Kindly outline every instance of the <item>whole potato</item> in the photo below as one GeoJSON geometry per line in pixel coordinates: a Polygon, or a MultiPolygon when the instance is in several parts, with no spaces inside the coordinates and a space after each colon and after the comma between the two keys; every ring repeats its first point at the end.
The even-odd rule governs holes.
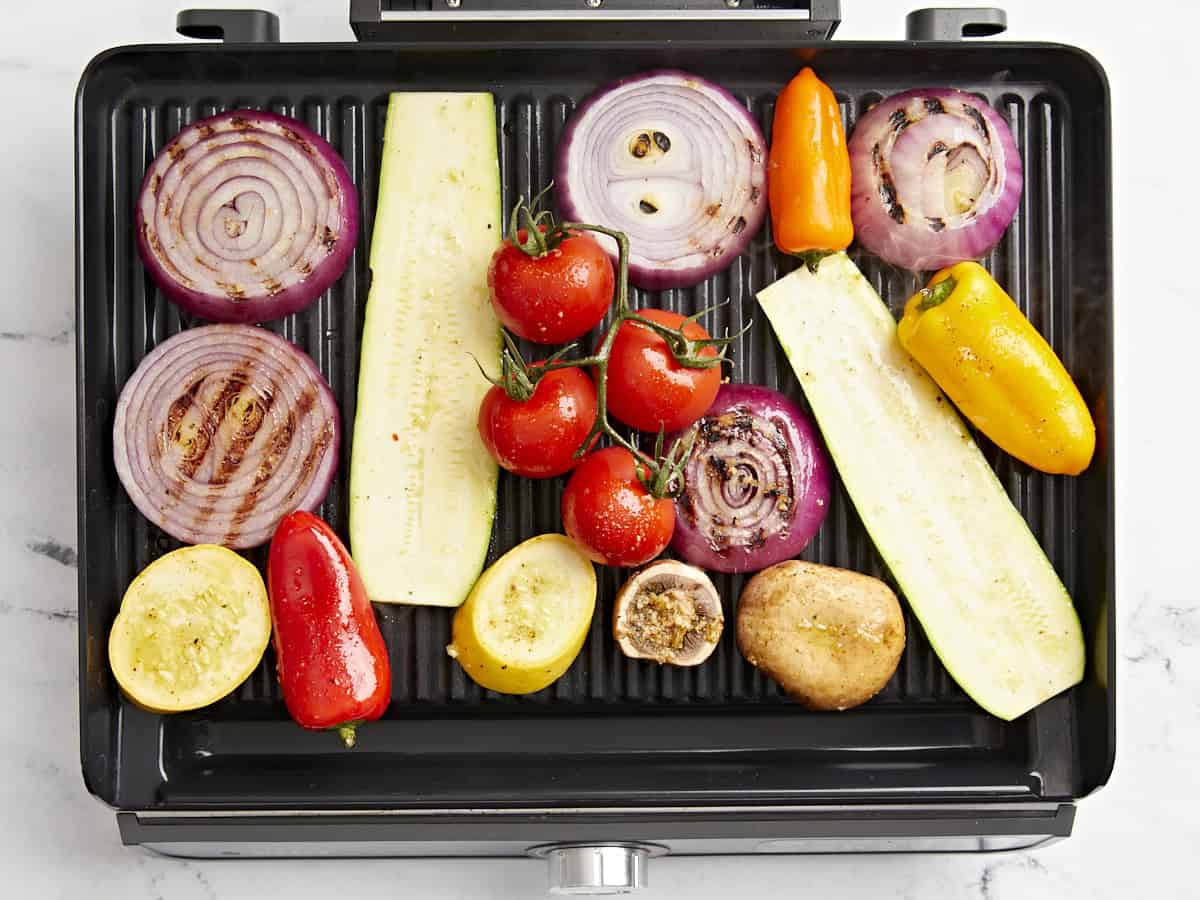
{"type": "Polygon", "coordinates": [[[863,703],[883,688],[895,671],[905,644],[905,623],[899,603],[891,589],[878,579],[838,568],[795,560],[768,567],[753,577],[742,592],[737,611],[737,643],[747,660],[781,685],[789,695],[808,708],[815,710],[842,710],[863,703]]]}

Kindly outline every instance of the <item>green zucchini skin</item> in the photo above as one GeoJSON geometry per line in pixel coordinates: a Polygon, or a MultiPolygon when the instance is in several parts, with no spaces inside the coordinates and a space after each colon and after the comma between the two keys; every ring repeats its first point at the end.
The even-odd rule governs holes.
{"type": "Polygon", "coordinates": [[[756,295],[804,390],[844,484],[864,524],[948,672],[982,708],[1002,719],[1012,720],[1083,679],[1085,657],[1083,634],[1072,600],[1047,557],[952,406],[931,379],[898,343],[895,319],[871,286],[844,252],[825,257],[815,275],[803,266],[756,295]]]}
{"type": "Polygon", "coordinates": [[[490,303],[485,273],[500,239],[500,191],[494,99],[487,93],[394,93],[389,100],[378,201],[370,255],[372,277],[363,330],[350,474],[350,536],[353,553],[371,601],[456,607],[466,599],[485,562],[494,520],[498,471],[476,432],[476,413],[489,386],[474,361],[496,370],[501,334],[490,303]]]}

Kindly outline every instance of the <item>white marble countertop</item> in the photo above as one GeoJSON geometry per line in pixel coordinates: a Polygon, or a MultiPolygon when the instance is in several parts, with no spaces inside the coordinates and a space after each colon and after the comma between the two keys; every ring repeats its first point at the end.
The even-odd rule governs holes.
{"type": "MultiPolygon", "coordinates": [[[[1040,852],[999,855],[657,859],[648,897],[714,898],[780,896],[948,898],[1167,898],[1200,896],[1194,868],[1200,828],[1194,809],[1200,799],[1200,557],[1191,505],[1200,499],[1196,465],[1197,409],[1193,363],[1200,338],[1200,292],[1196,289],[1193,147],[1200,134],[1197,115],[1199,7],[1180,0],[1109,12],[1090,0],[1007,0],[1012,39],[1058,40],[1090,49],[1107,68],[1112,84],[1115,141],[1119,642],[1119,753],[1111,785],[1081,804],[1074,837],[1040,852]]],[[[73,349],[73,95],[78,75],[93,53],[116,44],[172,40],[176,5],[158,0],[59,0],[8,4],[0,17],[0,101],[9,129],[0,141],[0,258],[7,286],[0,308],[0,379],[13,378],[0,403],[0,663],[0,879],[5,896],[56,897],[193,898],[375,896],[506,898],[542,896],[542,865],[526,861],[377,861],[180,862],[121,847],[111,813],[88,795],[80,778],[77,731],[73,349]]],[[[284,40],[350,40],[345,0],[263,1],[258,4],[281,13],[284,40]]],[[[899,38],[907,5],[880,0],[845,0],[842,38],[899,38]]]]}

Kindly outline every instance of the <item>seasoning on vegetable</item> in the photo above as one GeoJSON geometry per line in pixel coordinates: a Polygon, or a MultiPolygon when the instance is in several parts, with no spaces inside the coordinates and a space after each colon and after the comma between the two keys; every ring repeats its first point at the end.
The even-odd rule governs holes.
{"type": "Polygon", "coordinates": [[[813,424],[795,403],[779,392],[757,385],[725,384],[705,415],[690,428],[696,445],[684,468],[685,491],[676,499],[677,521],[671,545],[677,555],[695,565],[722,572],[752,572],[799,555],[819,529],[829,507],[831,467],[813,424]]]}
{"type": "Polygon", "coordinates": [[[926,288],[909,299],[898,332],[901,344],[925,369],[971,422],[1005,451],[1043,472],[1076,475],[1088,468],[1096,445],[1093,419],[1076,385],[1055,353],[1003,289],[980,264],[965,261],[937,273],[926,288]]]}
{"type": "Polygon", "coordinates": [[[780,93],[776,102],[768,167],[768,191],[774,237],[777,247],[783,252],[800,256],[813,268],[825,254],[847,248],[854,235],[851,214],[851,167],[840,109],[833,91],[818,78],[811,68],[804,68],[780,93]]]}

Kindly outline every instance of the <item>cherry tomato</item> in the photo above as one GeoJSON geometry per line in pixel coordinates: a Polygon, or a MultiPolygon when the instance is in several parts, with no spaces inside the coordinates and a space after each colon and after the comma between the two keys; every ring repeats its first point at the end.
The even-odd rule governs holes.
{"type": "Polygon", "coordinates": [[[354,746],[356,725],[380,718],[390,701],[391,681],[389,657],[374,613],[360,576],[344,545],[324,521],[305,511],[295,511],[281,520],[270,545],[267,568],[278,676],[286,708],[297,723],[308,729],[336,729],[348,747],[354,746]]]}
{"type": "Polygon", "coordinates": [[[637,566],[660,555],[671,539],[675,523],[674,503],[670,500],[654,498],[637,478],[633,454],[621,447],[609,447],[590,454],[578,466],[568,482],[562,498],[562,515],[565,531],[590,559],[605,565],[627,567],[637,566]]]}
{"type": "MultiPolygon", "coordinates": [[[[515,334],[537,343],[554,344],[570,341],[588,332],[603,318],[613,297],[614,277],[612,262],[601,246],[587,234],[575,234],[568,237],[556,248],[539,257],[532,257],[506,240],[493,256],[488,273],[488,284],[493,307],[502,324],[515,334]]],[[[518,235],[523,242],[526,234],[523,230],[518,235]]]]}
{"type": "MultiPolygon", "coordinates": [[[[714,401],[721,383],[721,367],[687,368],[677,362],[663,338],[639,323],[626,321],[622,323],[612,346],[608,368],[607,403],[609,412],[623,422],[641,431],[656,432],[662,427],[668,432],[682,430],[700,418],[714,401]]],[[[686,319],[682,314],[656,309],[638,310],[638,315],[672,328],[680,328],[686,319]]],[[[706,339],[710,335],[700,324],[692,322],[684,326],[684,335],[691,339],[706,339]]],[[[717,357],[718,349],[708,345],[697,354],[702,357],[717,357]]]]}
{"type": "Polygon", "coordinates": [[[597,397],[594,383],[580,368],[565,368],[546,373],[538,380],[532,397],[526,401],[513,400],[500,386],[493,386],[482,400],[477,421],[479,433],[488,451],[501,467],[517,475],[533,478],[544,478],[564,474],[577,464],[574,454],[583,443],[595,420],[597,412],[597,397]]]}

